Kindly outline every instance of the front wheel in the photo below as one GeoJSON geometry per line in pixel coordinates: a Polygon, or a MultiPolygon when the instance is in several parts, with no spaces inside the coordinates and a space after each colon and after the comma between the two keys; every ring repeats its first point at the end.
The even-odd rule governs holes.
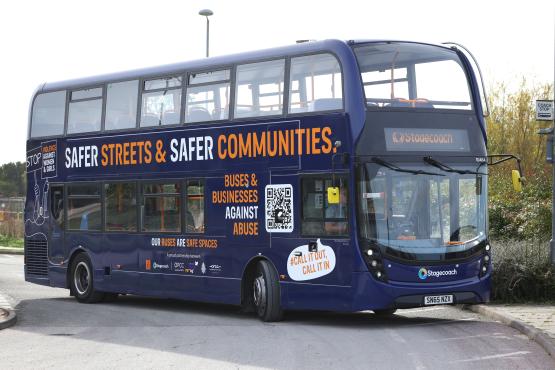
{"type": "Polygon", "coordinates": [[[283,316],[283,312],[281,308],[279,282],[277,273],[273,267],[268,261],[263,260],[258,263],[255,276],[253,282],[253,301],[256,312],[261,320],[267,322],[280,321],[283,316]]]}
{"type": "Polygon", "coordinates": [[[93,279],[93,271],[90,259],[85,253],[81,253],[76,256],[72,264],[71,269],[70,288],[77,301],[84,303],[95,303],[101,301],[104,297],[103,293],[94,290],[93,279]]]}

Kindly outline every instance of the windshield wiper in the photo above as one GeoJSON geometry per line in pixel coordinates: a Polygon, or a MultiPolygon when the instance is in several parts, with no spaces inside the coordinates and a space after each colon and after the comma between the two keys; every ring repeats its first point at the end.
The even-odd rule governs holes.
{"type": "Polygon", "coordinates": [[[428,175],[441,176],[445,176],[445,175],[437,173],[429,172],[421,170],[404,169],[382,159],[378,157],[372,157],[371,160],[373,162],[381,165],[390,169],[394,171],[414,174],[417,175],[428,175]]]}
{"type": "MultiPolygon", "coordinates": [[[[456,173],[461,174],[468,174],[483,175],[487,175],[487,174],[475,171],[467,170],[461,170],[455,169],[451,167],[436,160],[429,156],[425,157],[423,157],[423,160],[427,163],[446,172],[456,173]]],[[[482,165],[480,164],[478,167],[482,165]]]]}

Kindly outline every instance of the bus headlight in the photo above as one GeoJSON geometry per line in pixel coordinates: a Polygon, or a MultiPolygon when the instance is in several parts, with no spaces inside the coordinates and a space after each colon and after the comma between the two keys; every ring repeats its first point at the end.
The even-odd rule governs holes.
{"type": "Polygon", "coordinates": [[[481,278],[487,273],[489,265],[490,265],[491,261],[491,247],[489,243],[487,243],[484,248],[484,254],[480,264],[479,277],[481,278]]]}
{"type": "Polygon", "coordinates": [[[369,271],[373,276],[375,278],[383,282],[387,281],[387,276],[386,272],[382,268],[383,263],[380,248],[376,245],[369,244],[362,248],[362,256],[367,266],[369,271]]]}

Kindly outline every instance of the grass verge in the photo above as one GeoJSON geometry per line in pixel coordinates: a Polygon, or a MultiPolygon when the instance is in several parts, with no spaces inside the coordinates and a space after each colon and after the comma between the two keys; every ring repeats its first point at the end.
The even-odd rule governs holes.
{"type": "Polygon", "coordinates": [[[24,247],[24,243],[23,238],[17,238],[9,237],[4,235],[0,235],[0,246],[12,248],[22,248],[24,247]]]}

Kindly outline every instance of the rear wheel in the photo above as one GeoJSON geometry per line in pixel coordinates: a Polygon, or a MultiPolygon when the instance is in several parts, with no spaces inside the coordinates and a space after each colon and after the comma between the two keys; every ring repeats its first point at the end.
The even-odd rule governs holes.
{"type": "Polygon", "coordinates": [[[89,257],[85,253],[81,253],[76,256],[72,264],[71,269],[70,289],[77,300],[82,303],[95,303],[101,301],[104,297],[104,293],[100,292],[94,290],[92,265],[89,257]]]}
{"type": "Polygon", "coordinates": [[[256,312],[260,319],[266,322],[279,321],[283,318],[283,312],[281,308],[279,282],[277,273],[273,267],[268,261],[263,260],[258,263],[253,281],[253,301],[256,312]]]}

